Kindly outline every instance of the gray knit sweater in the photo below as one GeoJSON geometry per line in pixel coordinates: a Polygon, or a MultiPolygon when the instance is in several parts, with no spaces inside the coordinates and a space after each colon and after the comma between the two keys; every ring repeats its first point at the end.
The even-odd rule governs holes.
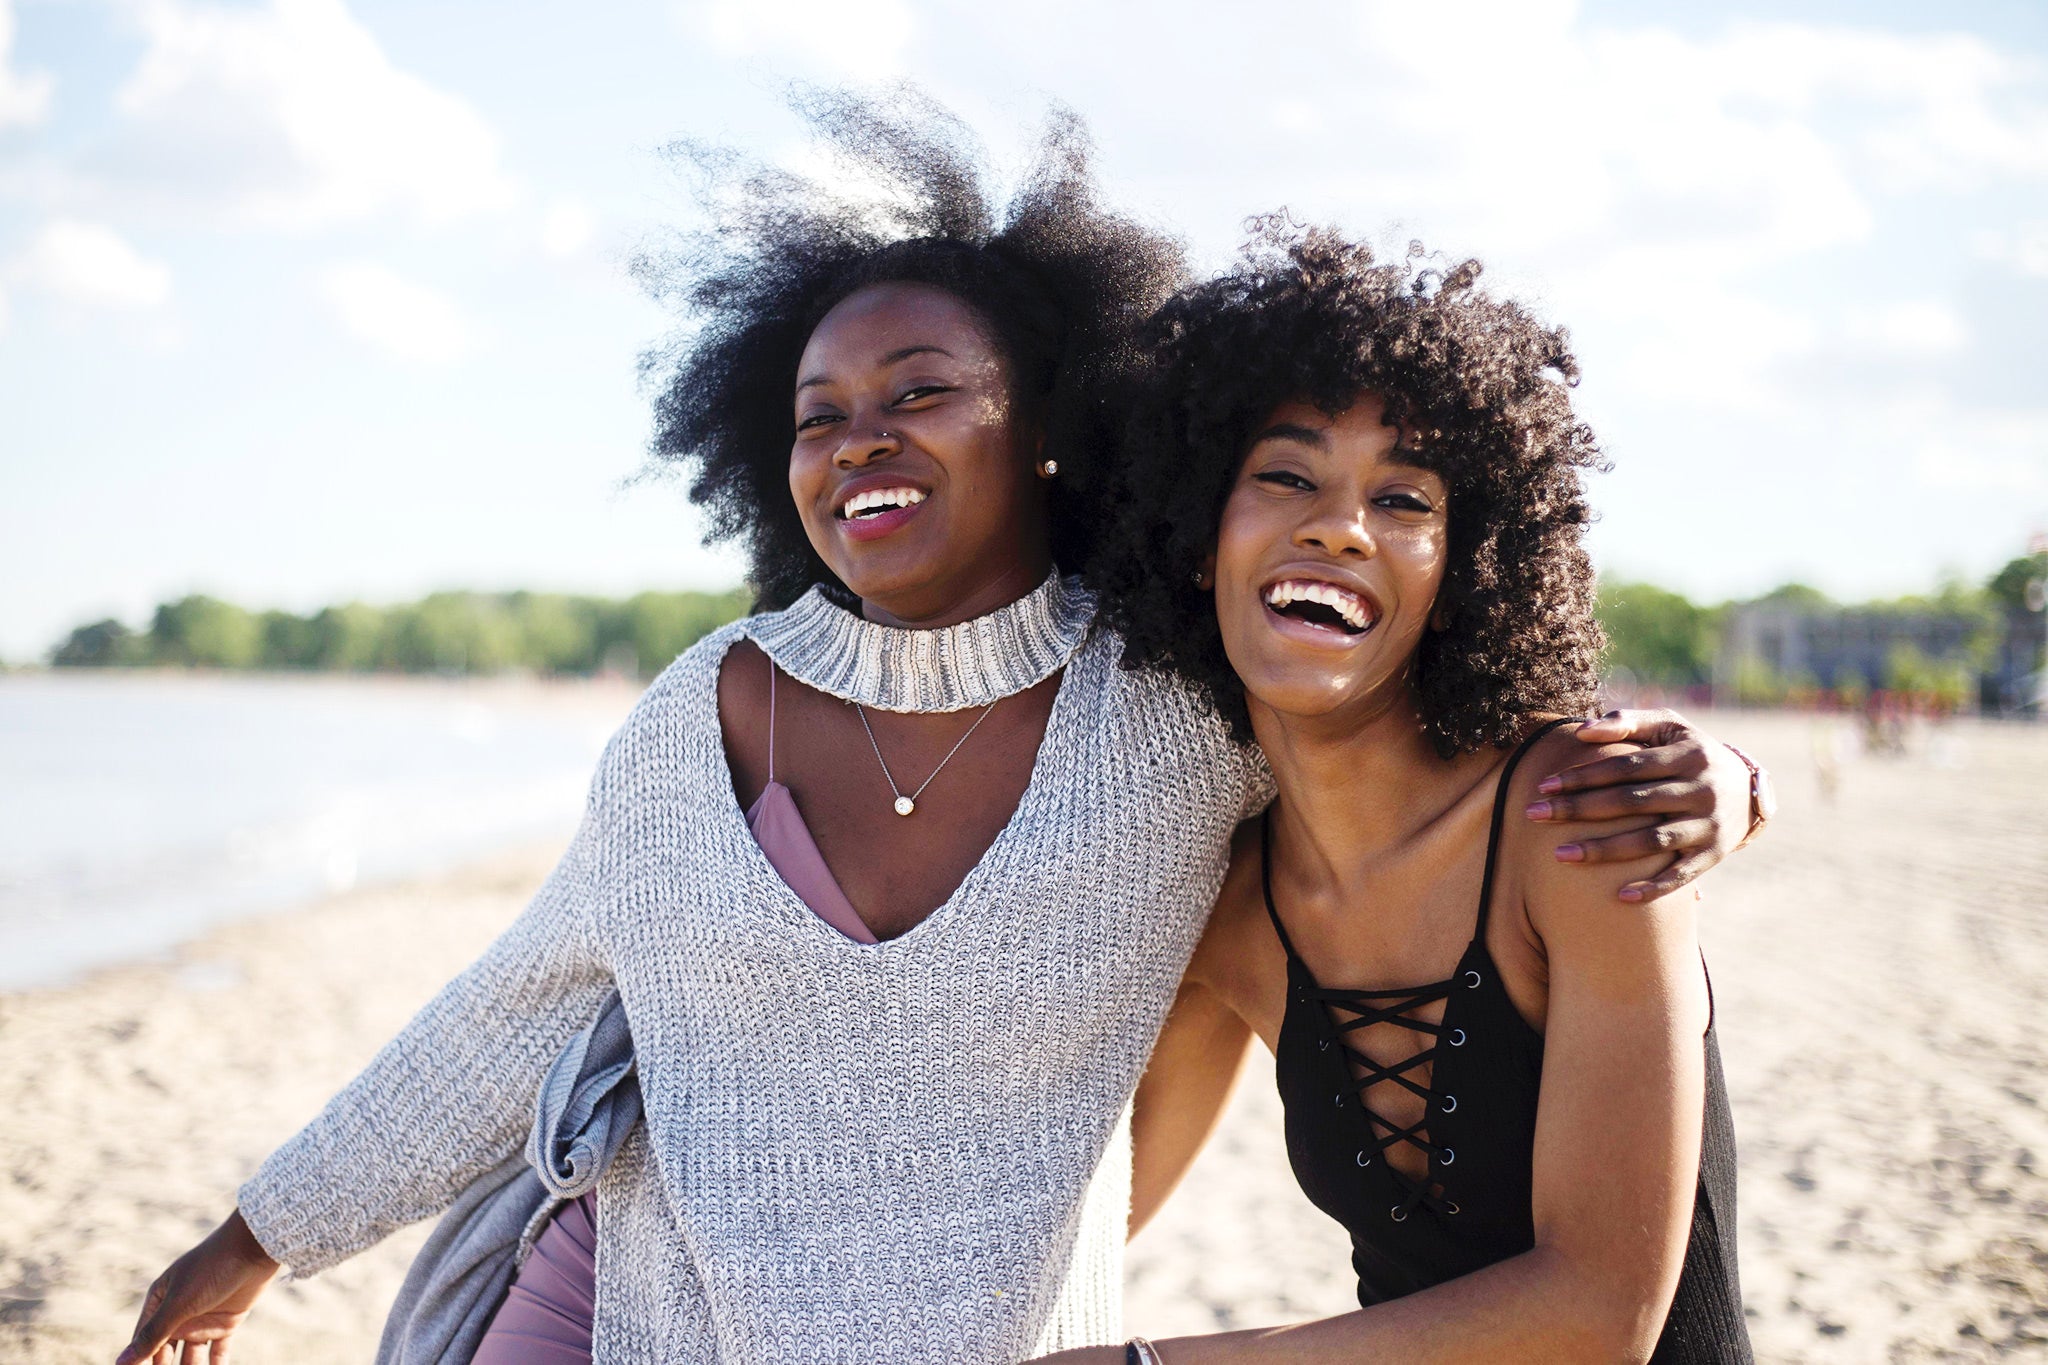
{"type": "Polygon", "coordinates": [[[1030,784],[1011,822],[947,903],[897,940],[858,945],[819,920],[775,874],[747,829],[723,754],[715,697],[720,660],[747,629],[772,635],[776,620],[756,617],[708,636],[657,678],[603,754],[576,838],[527,911],[240,1191],[241,1211],[263,1246],[296,1275],[310,1275],[439,1210],[523,1143],[539,1077],[616,982],[634,1033],[647,1117],[599,1186],[595,1362],[1011,1362],[1044,1350],[1120,1339],[1122,1244],[1129,1191],[1128,1103],[1224,871],[1230,830],[1264,798],[1262,778],[1190,691],[1117,666],[1117,638],[1093,629],[1068,662],[1030,784]]]}

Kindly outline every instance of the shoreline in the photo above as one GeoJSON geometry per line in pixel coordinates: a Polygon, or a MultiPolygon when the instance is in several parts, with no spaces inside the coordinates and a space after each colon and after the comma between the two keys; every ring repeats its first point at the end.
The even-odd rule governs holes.
{"type": "MultiPolygon", "coordinates": [[[[1739,1252],[1751,1330],[1760,1360],[1848,1364],[2048,1358],[2048,1051],[2035,1032],[2048,943],[2048,729],[1957,722],[1903,757],[1844,760],[1832,804],[1822,799],[1810,717],[1721,712],[1704,722],[1773,767],[1786,807],[1765,837],[1710,880],[1701,918],[1741,1157],[1739,1252]]],[[[345,893],[307,909],[220,926],[179,948],[168,962],[104,968],[72,985],[0,995],[0,1099],[17,1113],[0,1144],[0,1357],[15,1365],[104,1365],[122,1345],[148,1280],[228,1210],[235,1186],[524,905],[563,845],[526,845],[442,875],[345,893]]],[[[1128,1329],[1157,1337],[1290,1320],[1354,1307],[1345,1240],[1295,1189],[1280,1140],[1269,1057],[1255,1052],[1224,1123],[1159,1217],[1132,1243],[1127,1274],[1128,1329]]],[[[237,1361],[324,1364],[368,1359],[391,1295],[428,1225],[418,1225],[325,1275],[272,1290],[236,1342],[237,1361]]]]}

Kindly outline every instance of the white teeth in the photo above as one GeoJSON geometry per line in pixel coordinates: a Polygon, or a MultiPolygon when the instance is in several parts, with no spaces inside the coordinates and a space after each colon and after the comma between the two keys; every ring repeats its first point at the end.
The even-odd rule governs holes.
{"type": "Polygon", "coordinates": [[[851,519],[873,509],[890,509],[915,505],[925,500],[926,495],[917,489],[908,487],[890,487],[865,490],[848,499],[839,512],[842,518],[851,519]]]}
{"type": "Polygon", "coordinates": [[[1316,602],[1337,612],[1354,630],[1363,631],[1372,624],[1372,615],[1364,600],[1354,593],[1331,584],[1309,580],[1286,580],[1270,586],[1265,595],[1266,603],[1278,611],[1298,601],[1316,602]]]}

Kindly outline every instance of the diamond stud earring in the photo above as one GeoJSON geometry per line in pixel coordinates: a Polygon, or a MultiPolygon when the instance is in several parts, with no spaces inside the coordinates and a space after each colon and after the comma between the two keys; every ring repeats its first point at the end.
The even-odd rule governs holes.
{"type": "Polygon", "coordinates": [[[1039,471],[1042,477],[1049,479],[1057,476],[1059,469],[1058,461],[1051,459],[1047,459],[1040,464],[1039,471]]]}

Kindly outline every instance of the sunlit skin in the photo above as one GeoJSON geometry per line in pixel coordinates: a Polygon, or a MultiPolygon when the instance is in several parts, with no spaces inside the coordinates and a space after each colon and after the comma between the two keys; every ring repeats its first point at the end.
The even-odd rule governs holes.
{"type": "MultiPolygon", "coordinates": [[[[816,328],[797,367],[792,397],[790,489],[813,546],[874,621],[909,627],[940,628],[996,610],[1035,589],[1051,569],[1038,429],[1012,391],[1009,368],[981,318],[959,298],[930,286],[890,283],[861,289],[831,309],[816,328]],[[855,521],[839,515],[848,498],[868,489],[909,488],[924,496],[917,504],[855,521]]],[[[873,746],[878,744],[905,792],[931,774],[979,716],[978,710],[924,714],[868,710],[873,745],[852,706],[784,676],[777,679],[775,778],[791,789],[825,860],[864,922],[883,940],[907,933],[945,903],[1005,826],[1028,784],[1061,675],[1003,700],[944,767],[909,818],[899,816],[873,746]]],[[[729,650],[720,675],[720,720],[737,802],[749,807],[768,781],[768,659],[749,641],[729,650]]]]}
{"type": "MultiPolygon", "coordinates": [[[[1213,560],[1205,569],[1224,644],[1280,790],[1270,818],[1274,893],[1296,947],[1320,984],[1371,989],[1444,979],[1473,934],[1496,779],[1507,755],[1495,748],[1443,758],[1426,735],[1410,680],[1417,649],[1441,619],[1448,536],[1454,509],[1440,476],[1409,462],[1415,438],[1385,423],[1381,400],[1365,393],[1335,416],[1303,403],[1283,403],[1256,430],[1222,510],[1213,560]],[[1275,610],[1275,584],[1341,587],[1357,595],[1345,610],[1275,610]]],[[[1533,1182],[1536,1249],[1386,1305],[1305,1324],[1159,1342],[1169,1365],[1376,1359],[1568,1361],[1647,1358],[1679,1278],[1698,1163],[1707,1007],[1689,896],[1616,913],[1615,892],[1663,862],[1655,852],[1586,869],[1558,859],[1543,834],[1509,827],[1485,943],[1515,1009],[1546,1039],[1533,1182]]],[[[1154,1159],[1135,1179],[1134,1217],[1164,1198],[1153,1171],[1175,1172],[1203,1142],[1255,1036],[1276,1050],[1289,996],[1288,961],[1268,918],[1259,877],[1261,826],[1240,830],[1229,875],[1135,1102],[1135,1133],[1154,1159]]],[[[1348,1042],[1385,1067],[1415,1054],[1418,1036],[1396,1023],[1353,1029],[1348,1042]]],[[[1532,799],[1543,775],[1583,745],[1553,733],[1514,776],[1510,799],[1532,799]]],[[[1429,1124],[1421,1096],[1380,1084],[1369,1103],[1395,1129],[1429,1124]]],[[[1121,1348],[1089,1348],[1046,1358],[1062,1365],[1117,1365],[1121,1348]]],[[[1423,1152],[1397,1143],[1383,1155],[1412,1178],[1427,1175],[1423,1152]]],[[[1436,1000],[1414,1017],[1440,1023],[1444,1004],[1436,1000]]]]}
{"type": "Polygon", "coordinates": [[[1439,474],[1401,460],[1401,432],[1383,423],[1381,403],[1368,397],[1334,419],[1303,402],[1281,405],[1255,435],[1222,517],[1213,570],[1219,625],[1232,667],[1244,681],[1253,712],[1284,710],[1308,734],[1355,734],[1373,718],[1416,715],[1406,679],[1410,662],[1430,622],[1444,574],[1448,534],[1447,491],[1439,474]],[[1324,581],[1363,597],[1374,619],[1370,629],[1357,635],[1297,621],[1267,605],[1263,595],[1274,583],[1324,581]]]}
{"type": "MultiPolygon", "coordinates": [[[[923,284],[881,284],[857,291],[831,309],[815,330],[792,377],[789,489],[813,547],[875,622],[941,628],[997,610],[1038,587],[1051,568],[1041,426],[1013,392],[1008,368],[984,321],[958,297],[923,284]],[[837,516],[847,494],[885,485],[914,488],[924,500],[861,528],[837,516]]],[[[852,707],[782,676],[778,682],[775,777],[792,789],[828,866],[865,922],[884,941],[909,932],[949,899],[1013,815],[1030,778],[1060,681],[1059,674],[1004,700],[946,768],[910,818],[899,817],[852,707]]],[[[180,1343],[218,1343],[211,1359],[223,1360],[228,1339],[278,1270],[237,1211],[153,1283],[122,1363],[174,1360],[180,1343]]],[[[768,780],[769,662],[744,640],[727,652],[719,677],[719,722],[736,801],[745,809],[768,780]]],[[[1658,767],[1636,773],[1588,763],[1563,773],[1565,786],[1552,818],[1564,819],[1572,801],[1604,802],[1603,784],[1683,774],[1707,747],[1673,718],[1653,713],[1616,722],[1616,735],[1658,736],[1658,767]]],[[[870,711],[876,739],[907,787],[922,781],[974,720],[974,712],[920,714],[870,711]]],[[[1650,810],[1696,817],[1680,847],[1711,850],[1721,830],[1713,811],[1738,810],[1746,800],[1746,769],[1723,782],[1664,793],[1650,810]]],[[[1136,1178],[1149,1189],[1169,1189],[1188,1159],[1179,1140],[1165,1158],[1139,1144],[1136,1178]]],[[[1614,841],[1585,840],[1587,859],[1605,859],[1614,841]]],[[[1593,813],[1618,816],[1638,808],[1610,802],[1593,813]]]]}
{"type": "Polygon", "coordinates": [[[811,544],[841,582],[862,599],[868,617],[888,624],[938,628],[988,613],[1035,589],[1050,569],[1044,483],[1033,468],[1041,442],[1033,422],[1013,420],[1012,376],[985,323],[961,299],[932,286],[889,282],[862,289],[833,307],[815,329],[798,365],[788,483],[811,544]],[[923,503],[883,517],[880,536],[837,515],[847,496],[864,489],[902,484],[925,494],[923,503]]]}

